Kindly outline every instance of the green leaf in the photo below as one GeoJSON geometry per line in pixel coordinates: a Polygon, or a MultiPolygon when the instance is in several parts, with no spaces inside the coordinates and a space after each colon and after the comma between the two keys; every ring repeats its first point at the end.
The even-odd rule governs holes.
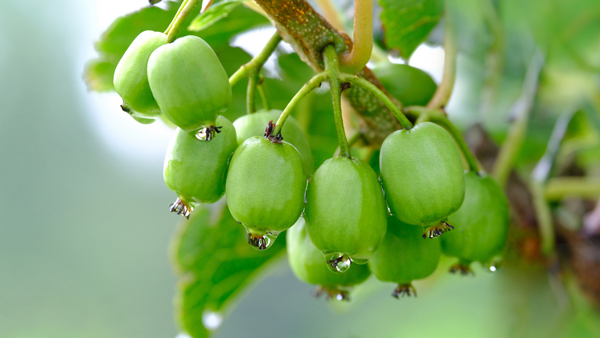
{"type": "Polygon", "coordinates": [[[388,49],[397,50],[402,58],[408,59],[420,44],[425,41],[428,35],[439,21],[443,14],[444,5],[442,0],[378,0],[382,10],[380,17],[383,26],[385,39],[385,44],[388,49]]]}
{"type": "Polygon", "coordinates": [[[226,1],[220,2],[210,7],[204,12],[200,14],[193,20],[191,24],[188,28],[190,31],[194,31],[198,32],[212,25],[222,19],[226,17],[235,9],[242,3],[242,0],[235,0],[231,1],[226,1]]]}
{"type": "MultiPolygon", "coordinates": [[[[113,90],[113,77],[116,66],[126,50],[137,35],[146,30],[159,31],[164,31],[167,27],[176,13],[180,2],[168,2],[167,9],[156,7],[147,7],[116,19],[102,35],[99,41],[95,44],[95,48],[99,54],[99,57],[87,63],[83,74],[89,90],[100,91],[106,91],[113,90]]],[[[261,15],[243,6],[238,6],[229,13],[230,20],[222,21],[219,25],[208,27],[201,32],[191,32],[183,29],[179,32],[179,36],[194,35],[201,37],[219,54],[218,49],[229,49],[229,41],[233,36],[251,28],[268,24],[268,20],[261,15]]],[[[184,28],[190,23],[193,17],[199,13],[199,5],[184,24],[184,28]]]]}
{"type": "Polygon", "coordinates": [[[223,316],[233,298],[245,289],[263,267],[285,251],[285,235],[280,235],[272,247],[264,251],[256,251],[246,241],[244,228],[234,220],[225,204],[221,202],[211,206],[202,206],[194,210],[192,218],[181,223],[171,245],[171,258],[180,278],[176,299],[177,317],[182,328],[194,338],[208,337],[211,333],[204,325],[202,318],[207,313],[214,313],[223,316]]]}

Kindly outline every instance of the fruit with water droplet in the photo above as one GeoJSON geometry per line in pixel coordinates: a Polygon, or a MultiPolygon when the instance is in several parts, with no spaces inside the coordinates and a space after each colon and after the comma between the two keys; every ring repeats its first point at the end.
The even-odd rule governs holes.
{"type": "MultiPolygon", "coordinates": [[[[276,123],[282,112],[279,110],[272,110],[266,111],[262,110],[252,114],[248,114],[244,115],[233,122],[234,127],[236,128],[238,143],[241,144],[247,139],[253,136],[263,136],[269,121],[276,123]]],[[[305,173],[309,176],[313,173],[314,167],[314,162],[310,147],[305,135],[297,121],[291,115],[286,121],[281,132],[284,140],[294,146],[299,153],[303,161],[305,173]]]]}
{"type": "Polygon", "coordinates": [[[470,172],[465,175],[466,189],[464,202],[460,209],[449,217],[449,221],[456,226],[456,230],[442,237],[442,247],[444,254],[451,256],[458,257],[460,261],[453,269],[464,274],[469,272],[468,268],[471,262],[477,261],[483,264],[489,263],[494,257],[501,254],[505,244],[509,222],[509,210],[508,201],[502,189],[493,178],[484,174],[481,176],[474,172],[470,172]]]}
{"type": "Polygon", "coordinates": [[[334,273],[327,267],[326,260],[322,252],[314,246],[309,237],[307,231],[304,218],[302,216],[295,225],[287,231],[287,240],[286,242],[289,262],[292,270],[299,279],[307,283],[321,286],[317,294],[325,293],[329,298],[340,299],[347,299],[347,292],[344,288],[359,284],[365,281],[370,275],[370,271],[367,265],[362,265],[354,264],[344,273],[334,273]]]}
{"type": "Polygon", "coordinates": [[[388,204],[394,216],[404,223],[423,226],[440,222],[459,209],[464,198],[465,185],[464,180],[464,171],[459,150],[452,137],[448,132],[441,127],[431,122],[423,122],[408,130],[399,130],[388,136],[381,147],[380,160],[381,176],[388,204]]]}
{"type": "Polygon", "coordinates": [[[176,125],[187,132],[192,132],[204,127],[214,126],[216,116],[227,109],[231,102],[232,93],[226,72],[212,48],[203,40],[196,36],[186,36],[158,48],[152,53],[148,62],[148,77],[151,90],[163,114],[176,125]]]}
{"type": "Polygon", "coordinates": [[[226,190],[228,205],[232,215],[239,222],[246,227],[249,236],[248,240],[251,245],[258,249],[266,249],[274,242],[274,238],[282,231],[292,226],[298,219],[304,207],[304,195],[306,187],[306,177],[304,172],[300,155],[292,145],[284,141],[280,143],[274,143],[263,137],[254,137],[249,138],[240,145],[233,155],[229,168],[226,185],[226,190]]]}
{"type": "Polygon", "coordinates": [[[364,162],[355,158],[339,156],[325,161],[318,169],[308,184],[306,208],[305,212],[308,231],[313,244],[328,257],[328,262],[333,270],[339,270],[349,263],[348,258],[363,264],[369,259],[385,236],[387,211],[380,182],[372,168],[364,162]]]}
{"type": "Polygon", "coordinates": [[[388,92],[394,97],[398,99],[405,106],[424,106],[430,101],[437,89],[436,84],[430,75],[420,69],[404,64],[393,64],[388,62],[384,62],[377,65],[373,68],[373,72],[385,87],[388,92]]]}
{"type": "Polygon", "coordinates": [[[215,135],[209,142],[198,139],[194,133],[188,133],[178,128],[173,138],[169,144],[164,164],[164,179],[167,186],[178,195],[178,200],[173,206],[172,211],[189,216],[189,211],[194,204],[203,203],[213,203],[222,197],[225,191],[226,175],[230,156],[237,147],[236,133],[232,123],[223,116],[219,116],[216,120],[216,124],[220,127],[218,134],[215,130],[215,135]]]}
{"type": "Polygon", "coordinates": [[[115,70],[113,81],[116,90],[123,100],[122,109],[131,115],[137,121],[144,124],[148,124],[153,122],[160,116],[161,112],[150,88],[148,80],[147,67],[149,58],[154,51],[167,43],[167,37],[164,33],[151,31],[144,31],[137,36],[128,48],[119,62],[115,70]]]}
{"type": "Polygon", "coordinates": [[[426,240],[421,238],[422,231],[419,226],[411,225],[403,223],[393,217],[389,217],[386,236],[370,260],[369,265],[374,275],[381,281],[397,283],[398,286],[392,295],[397,298],[401,295],[405,295],[410,296],[412,291],[416,297],[416,292],[411,283],[412,281],[425,278],[432,274],[435,270],[438,264],[441,254],[440,239],[426,240]]]}

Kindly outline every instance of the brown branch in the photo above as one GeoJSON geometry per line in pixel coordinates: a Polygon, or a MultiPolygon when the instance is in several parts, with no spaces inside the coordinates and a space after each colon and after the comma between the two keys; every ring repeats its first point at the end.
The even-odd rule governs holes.
{"type": "MultiPolygon", "coordinates": [[[[338,54],[351,50],[352,42],[347,35],[336,30],[308,4],[307,0],[255,0],[269,16],[285,41],[291,45],[303,61],[312,67],[315,71],[320,72],[324,70],[322,52],[327,45],[333,44],[338,54]]],[[[373,144],[381,144],[387,135],[402,127],[387,107],[374,96],[365,90],[357,87],[353,87],[344,91],[345,97],[361,117],[361,131],[369,142],[373,144]]],[[[366,67],[358,74],[387,93],[385,89],[369,69],[366,67]]],[[[387,96],[397,103],[389,94],[387,96]]]]}

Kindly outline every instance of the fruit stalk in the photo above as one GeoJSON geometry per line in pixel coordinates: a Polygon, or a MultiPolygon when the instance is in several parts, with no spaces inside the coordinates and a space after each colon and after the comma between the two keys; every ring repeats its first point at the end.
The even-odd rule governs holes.
{"type": "Polygon", "coordinates": [[[412,106],[404,109],[404,110],[409,116],[414,115],[418,121],[421,117],[426,116],[427,120],[435,123],[441,126],[450,133],[459,147],[467,162],[470,170],[476,173],[481,173],[483,169],[474,155],[469,148],[466,142],[459,131],[441,110],[437,109],[429,109],[425,107],[412,106]]]}
{"type": "Polygon", "coordinates": [[[258,92],[261,98],[262,103],[263,105],[263,109],[267,110],[271,110],[270,101],[269,103],[264,85],[264,78],[261,77],[263,76],[259,76],[259,81],[257,87],[258,92]]]}
{"type": "Polygon", "coordinates": [[[360,87],[366,90],[378,98],[389,109],[398,120],[404,129],[411,129],[413,125],[404,114],[397,105],[393,103],[390,98],[377,87],[370,82],[364,79],[351,74],[341,73],[339,76],[339,80],[343,83],[350,83],[351,85],[360,87]]]}
{"type": "Polygon", "coordinates": [[[331,93],[333,104],[334,117],[340,150],[340,155],[350,158],[351,156],[348,141],[346,137],[343,122],[341,103],[341,90],[340,83],[338,79],[339,75],[339,63],[338,56],[335,51],[334,47],[331,45],[325,49],[324,58],[326,65],[326,72],[327,72],[331,89],[331,93]]]}
{"type": "Polygon", "coordinates": [[[258,73],[254,72],[249,78],[246,99],[247,110],[247,114],[251,114],[255,112],[256,112],[255,95],[258,79],[258,73]]]}
{"type": "Polygon", "coordinates": [[[427,108],[435,109],[438,108],[443,108],[448,102],[453,90],[456,73],[456,61],[458,49],[456,35],[450,19],[450,16],[447,12],[445,17],[446,21],[445,28],[444,51],[445,52],[444,67],[442,81],[436,91],[430,102],[427,104],[427,108]]]}
{"type": "Polygon", "coordinates": [[[356,74],[365,67],[371,56],[373,45],[373,0],[354,0],[354,21],[353,38],[354,36],[353,46],[351,52],[343,54],[341,58],[340,66],[342,70],[347,73],[356,74]]]}
{"type": "Polygon", "coordinates": [[[328,74],[324,72],[316,75],[303,86],[290,101],[280,116],[276,123],[276,125],[271,135],[277,136],[280,132],[287,118],[290,114],[293,109],[298,103],[301,99],[313,90],[319,87],[323,81],[327,79],[328,74]]]}
{"type": "Polygon", "coordinates": [[[177,35],[186,18],[199,2],[199,0],[184,0],[181,5],[179,10],[171,24],[168,29],[167,40],[169,43],[174,41],[177,37],[177,35]]]}
{"type": "Polygon", "coordinates": [[[282,39],[280,35],[276,32],[270,39],[265,46],[261,52],[257,55],[249,62],[241,67],[230,77],[229,81],[231,86],[235,85],[239,81],[244,78],[250,76],[255,73],[259,73],[264,64],[271,55],[275,50],[282,39]]]}

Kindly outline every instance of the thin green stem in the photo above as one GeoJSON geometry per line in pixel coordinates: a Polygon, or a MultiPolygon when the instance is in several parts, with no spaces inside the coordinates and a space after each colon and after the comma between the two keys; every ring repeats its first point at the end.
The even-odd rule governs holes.
{"type": "Polygon", "coordinates": [[[342,70],[347,73],[356,74],[362,70],[370,59],[373,47],[373,0],[354,0],[354,11],[353,46],[351,52],[343,55],[341,59],[340,66],[342,70]]]}
{"type": "Polygon", "coordinates": [[[362,78],[350,74],[340,73],[339,78],[340,82],[358,86],[368,91],[378,98],[382,102],[387,106],[398,120],[404,129],[411,129],[413,125],[404,114],[399,107],[394,104],[389,97],[378,88],[374,85],[368,81],[362,78]]]}
{"type": "Polygon", "coordinates": [[[438,109],[431,109],[424,107],[413,106],[405,108],[405,110],[409,116],[411,115],[419,120],[424,116],[426,116],[428,120],[441,126],[451,134],[462,153],[469,167],[469,170],[478,173],[482,172],[484,170],[474,155],[469,148],[461,133],[447,117],[445,113],[438,109]]]}
{"type": "Polygon", "coordinates": [[[444,47],[445,56],[444,63],[444,68],[442,80],[433,97],[427,105],[427,107],[432,109],[443,108],[448,102],[453,90],[456,73],[456,61],[458,49],[456,35],[454,29],[451,24],[450,15],[446,15],[444,47]]]}
{"type": "Polygon", "coordinates": [[[529,118],[533,104],[538,85],[538,78],[544,63],[545,57],[538,49],[535,54],[532,62],[528,68],[520,97],[514,104],[511,110],[510,115],[515,118],[510,128],[505,141],[501,148],[495,163],[493,174],[498,183],[503,187],[505,186],[517,156],[525,139],[529,118]]]}
{"type": "Polygon", "coordinates": [[[350,158],[351,156],[348,141],[346,137],[343,122],[341,103],[341,88],[339,80],[339,61],[338,56],[333,46],[331,45],[325,48],[324,59],[326,66],[326,71],[328,75],[328,79],[331,89],[331,93],[333,104],[334,117],[340,150],[340,155],[350,158]]]}
{"type": "Polygon", "coordinates": [[[271,109],[270,103],[267,96],[266,89],[264,83],[264,77],[263,79],[260,75],[259,80],[259,81],[257,85],[257,89],[260,96],[263,107],[266,111],[271,109]]]}
{"type": "Polygon", "coordinates": [[[168,35],[171,29],[177,20],[181,12],[189,0],[183,0],[175,15],[167,28],[164,33],[168,35]]]}
{"type": "Polygon", "coordinates": [[[246,98],[247,114],[251,114],[255,112],[256,112],[255,95],[257,85],[258,75],[259,74],[255,73],[253,75],[249,77],[249,79],[246,98]]]}
{"type": "Polygon", "coordinates": [[[291,113],[295,106],[309,93],[313,90],[319,87],[323,81],[327,80],[327,73],[323,72],[314,76],[300,89],[288,104],[280,116],[276,123],[275,129],[272,134],[276,136],[280,133],[283,126],[287,118],[291,113]]]}
{"type": "Polygon", "coordinates": [[[574,197],[596,199],[600,197],[600,179],[587,178],[581,177],[557,177],[549,180],[546,185],[545,188],[544,196],[547,201],[557,201],[567,197],[574,197]]]}
{"type": "Polygon", "coordinates": [[[188,0],[184,3],[182,3],[183,9],[179,10],[171,26],[167,35],[167,40],[169,43],[174,41],[177,37],[178,33],[186,18],[199,2],[199,0],[188,0]]]}
{"type": "Polygon", "coordinates": [[[249,62],[241,67],[230,77],[229,81],[231,86],[235,85],[239,81],[244,78],[250,76],[254,73],[259,73],[262,68],[264,64],[270,56],[275,50],[282,39],[278,33],[275,33],[270,39],[265,46],[261,52],[257,55],[249,62]]]}
{"type": "Polygon", "coordinates": [[[552,220],[552,216],[550,208],[544,197],[545,190],[542,182],[533,181],[530,185],[530,189],[532,196],[540,233],[541,245],[541,252],[545,255],[550,255],[554,247],[555,237],[552,220]]]}

